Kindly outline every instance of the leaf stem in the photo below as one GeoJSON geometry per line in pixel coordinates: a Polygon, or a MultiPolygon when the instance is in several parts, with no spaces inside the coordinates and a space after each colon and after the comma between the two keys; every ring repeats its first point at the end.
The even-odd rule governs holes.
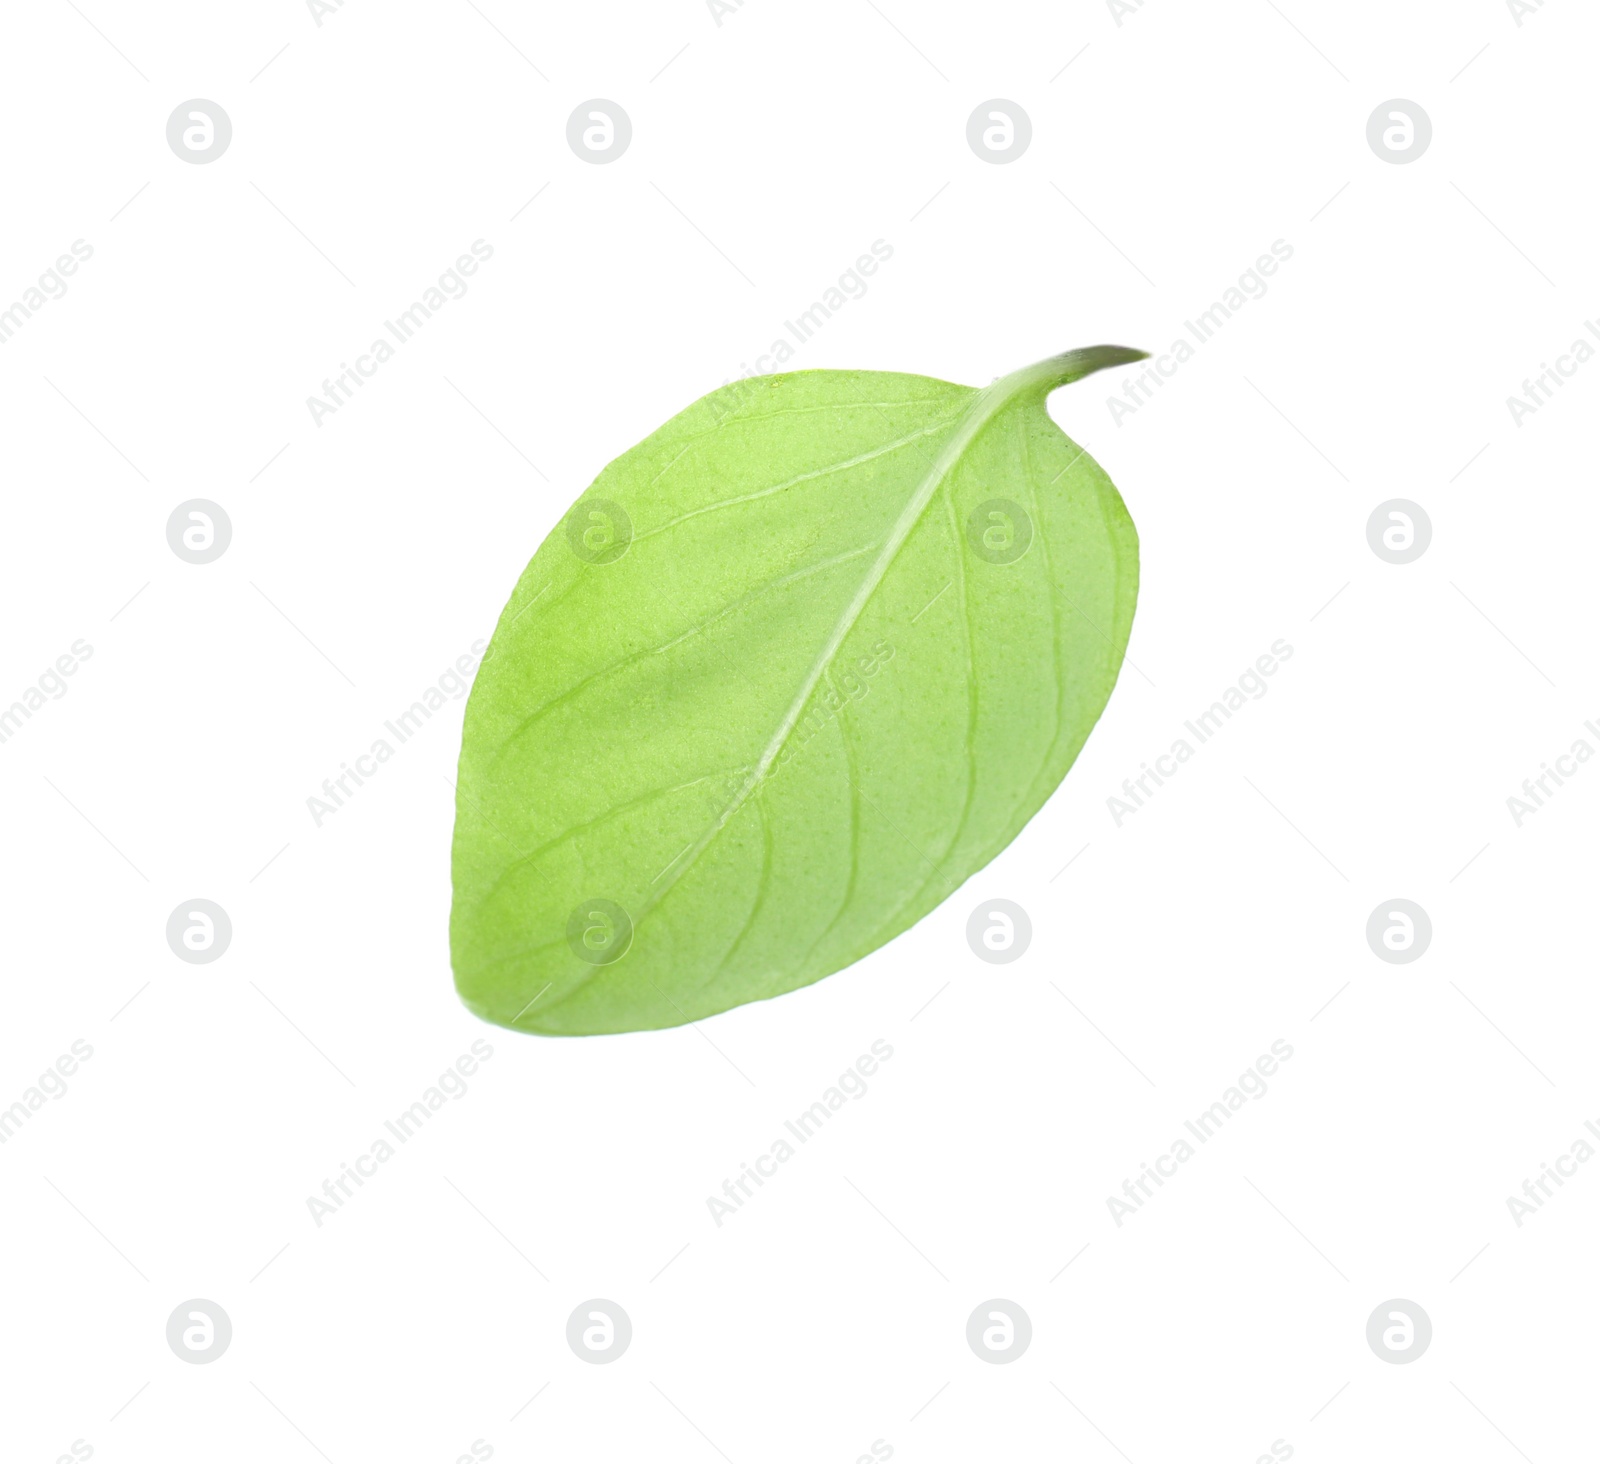
{"type": "Polygon", "coordinates": [[[1046,395],[1057,388],[1107,368],[1134,363],[1148,358],[1150,353],[1138,349],[1114,345],[1099,345],[1072,350],[1035,363],[996,381],[985,390],[1006,398],[1036,391],[1046,395]]]}

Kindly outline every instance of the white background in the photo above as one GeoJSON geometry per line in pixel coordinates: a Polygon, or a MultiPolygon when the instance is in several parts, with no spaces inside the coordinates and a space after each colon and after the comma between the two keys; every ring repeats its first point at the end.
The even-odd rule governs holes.
{"type": "Polygon", "coordinates": [[[1588,1164],[1519,1229],[1505,1202],[1600,1117],[1593,1062],[1592,833],[1600,766],[1591,763],[1518,828],[1505,801],[1600,716],[1592,648],[1597,362],[1517,427],[1505,403],[1596,314],[1593,70],[1600,20],[1577,0],[1552,0],[1519,27],[1502,0],[1149,2],[1118,25],[1104,4],[749,3],[718,25],[695,0],[563,7],[352,0],[318,26],[301,3],[50,3],[7,16],[2,305],[81,237],[94,257],[0,349],[5,496],[0,704],[20,696],[79,637],[94,655],[0,750],[6,911],[0,1107],[81,1038],[95,1055],[0,1151],[0,1454],[45,1464],[81,1440],[105,1461],[454,1461],[480,1439],[502,1459],[852,1462],[881,1439],[897,1459],[1256,1460],[1278,1439],[1303,1461],[1584,1458],[1592,1447],[1600,1164],[1588,1164]],[[1143,536],[1143,589],[1123,678],[1075,770],[1014,845],[911,933],[818,986],[672,1032],[554,1041],[484,1027],[455,1000],[446,945],[457,701],[319,829],[305,801],[491,627],[526,559],[602,465],[757,355],[877,238],[894,257],[792,364],[905,370],[976,384],[1066,348],[1108,340],[1163,350],[1278,238],[1294,257],[1156,397],[1117,426],[1104,375],[1057,394],[1051,412],[1117,481],[1143,536]],[[895,1048],[869,1089],[720,1229],[705,1202],[877,1038],[895,1048]],[[352,402],[316,426],[305,401],[478,238],[494,258],[352,402]],[[1106,800],[1280,637],[1295,654],[1250,706],[1120,828],[1106,800]],[[319,1229],[306,1202],[479,1037],[494,1053],[449,1108],[319,1229]],[[1295,1049],[1268,1089],[1120,1228],[1106,1202],[1278,1038],[1295,1049]],[[990,895],[1030,911],[1034,943],[1016,965],[986,966],[967,951],[965,920],[990,895]],[[634,1342],[614,1366],[587,1366],[565,1344],[568,1313],[593,1296],[627,1309],[634,1342]],[[230,912],[233,944],[214,965],[184,965],[165,943],[168,913],[199,896],[230,912]],[[987,1366],[964,1340],[968,1313],[992,1296],[1026,1308],[1034,1342],[1013,1365],[987,1366]],[[1368,913],[1399,896],[1430,912],[1433,943],[1414,965],[1383,964],[1365,943],[1368,913]],[[167,515],[197,496],[224,505],[235,537],[221,560],[193,567],[167,548],[167,515]],[[191,1367],[167,1347],[166,1318],[186,1298],[214,1300],[233,1320],[228,1353],[191,1367]],[[1368,148],[1367,117],[1390,97],[1420,103],[1435,127],[1427,155],[1395,167],[1368,148]],[[1427,509],[1433,545],[1403,568],[1368,549],[1367,515],[1397,496],[1427,509]],[[574,156],[565,120],[593,96],[627,109],[633,144],[607,167],[574,156]],[[204,167],[173,155],[165,120],[190,97],[227,109],[232,147],[204,167]],[[1005,167],[973,155],[966,118],[992,97],[1027,109],[1033,145],[1005,167]],[[1429,1352],[1397,1367],[1367,1347],[1367,1316],[1396,1297],[1432,1316],[1429,1352]]]}

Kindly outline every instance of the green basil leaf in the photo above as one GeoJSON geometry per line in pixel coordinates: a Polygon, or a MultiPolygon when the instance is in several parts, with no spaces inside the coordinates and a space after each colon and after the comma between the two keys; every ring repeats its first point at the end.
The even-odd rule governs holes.
{"type": "Polygon", "coordinates": [[[745,380],[702,398],[609,465],[537,551],[504,610],[466,707],[453,854],[452,958],[459,995],[477,1015],[504,1026],[556,1035],[668,1028],[806,985],[857,961],[918,921],[1006,847],[1064,778],[1111,694],[1129,637],[1137,590],[1137,533],[1112,482],[1046,415],[1053,388],[1144,353],[1099,346],[1055,357],[978,389],[905,374],[818,370],[745,380]]]}

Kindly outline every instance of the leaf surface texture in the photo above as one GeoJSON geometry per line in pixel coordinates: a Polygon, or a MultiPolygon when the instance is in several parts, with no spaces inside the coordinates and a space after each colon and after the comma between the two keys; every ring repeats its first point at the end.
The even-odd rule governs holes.
{"type": "Polygon", "coordinates": [[[1118,493],[1096,463],[1051,422],[1044,403],[1054,387],[1141,353],[1103,346],[1053,358],[980,389],[890,372],[809,371],[755,379],[704,397],[608,466],[534,555],[504,610],[467,705],[458,787],[450,947],[460,996],[482,1018],[521,1030],[574,1035],[669,1027],[801,987],[857,961],[918,921],[1008,845],[1063,779],[1110,696],[1130,631],[1138,582],[1137,534],[1118,493]]]}

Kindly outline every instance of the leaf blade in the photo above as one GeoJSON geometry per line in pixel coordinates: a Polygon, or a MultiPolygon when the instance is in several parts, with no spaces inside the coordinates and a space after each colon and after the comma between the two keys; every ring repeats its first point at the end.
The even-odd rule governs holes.
{"type": "Polygon", "coordinates": [[[980,390],[887,373],[811,372],[759,379],[740,409],[718,421],[718,395],[700,400],[607,468],[564,522],[598,538],[553,533],[513,592],[469,701],[459,783],[451,950],[462,1000],[486,1019],[532,1031],[586,1033],[673,1025],[807,984],[852,962],[917,921],[1010,841],[1064,776],[1111,692],[1131,624],[1137,581],[1137,537],[1111,482],[1048,418],[1043,402],[1056,385],[1139,354],[1100,347],[1047,361],[980,390]],[[963,696],[944,694],[953,629],[961,641],[963,696]],[[1045,708],[1026,682],[1043,660],[1053,683],[1045,708]]]}

